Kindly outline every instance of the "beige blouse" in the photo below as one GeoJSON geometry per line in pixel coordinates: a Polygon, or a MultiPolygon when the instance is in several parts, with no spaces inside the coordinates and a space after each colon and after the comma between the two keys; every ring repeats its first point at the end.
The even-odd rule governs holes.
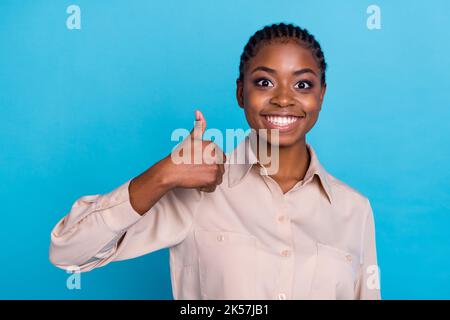
{"type": "Polygon", "coordinates": [[[134,258],[164,248],[170,248],[170,261],[171,279],[174,299],[381,299],[380,295],[373,212],[369,200],[362,194],[329,174],[321,165],[313,148],[307,144],[311,157],[310,165],[304,178],[285,194],[273,179],[260,170],[247,136],[227,158],[223,183],[211,194],[192,189],[175,188],[165,195],[142,217],[130,205],[128,188],[130,180],[108,193],[84,196],[75,201],[69,213],[59,221],[51,232],[50,261],[58,267],[65,269],[77,267],[84,272],[103,266],[111,262],[134,258]],[[248,160],[246,164],[231,164],[235,152],[244,152],[248,160]]]}

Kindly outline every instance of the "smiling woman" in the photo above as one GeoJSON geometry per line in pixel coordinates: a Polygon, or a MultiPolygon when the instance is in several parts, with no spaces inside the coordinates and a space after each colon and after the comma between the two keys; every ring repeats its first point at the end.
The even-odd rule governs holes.
{"type": "Polygon", "coordinates": [[[289,147],[294,145],[305,150],[305,144],[300,141],[313,126],[317,120],[326,90],[325,74],[326,64],[320,45],[308,31],[291,25],[280,24],[276,27],[267,27],[255,33],[245,48],[241,57],[239,78],[237,80],[237,97],[239,105],[245,110],[247,120],[252,128],[278,129],[280,133],[280,146],[289,147]]]}
{"type": "Polygon", "coordinates": [[[241,57],[236,90],[237,101],[253,131],[227,158],[217,145],[201,138],[206,128],[206,121],[201,111],[196,111],[196,127],[185,140],[189,147],[186,152],[193,154],[201,151],[202,163],[174,163],[170,154],[139,175],[106,194],[82,197],[74,203],[69,214],[58,222],[51,234],[50,260],[57,266],[66,269],[77,264],[81,271],[88,271],[115,261],[133,258],[164,248],[170,248],[170,264],[174,299],[380,299],[377,264],[373,213],[369,199],[325,170],[312,146],[306,142],[306,136],[318,119],[326,89],[325,75],[326,63],[319,43],[305,29],[289,24],[280,23],[265,27],[250,38],[241,57]],[[264,169],[267,164],[259,159],[259,153],[249,141],[256,136],[259,142],[278,148],[278,170],[270,175],[264,169]],[[244,154],[246,162],[233,163],[236,154],[244,154]],[[203,151],[212,146],[215,153],[211,160],[203,151]],[[274,131],[279,134],[259,135],[260,130],[274,131]],[[272,136],[280,138],[272,142],[272,136]]]}

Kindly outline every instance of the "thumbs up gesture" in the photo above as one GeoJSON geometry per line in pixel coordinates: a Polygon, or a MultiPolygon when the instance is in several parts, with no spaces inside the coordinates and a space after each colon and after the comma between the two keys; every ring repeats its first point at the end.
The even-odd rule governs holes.
{"type": "Polygon", "coordinates": [[[173,153],[164,159],[166,172],[175,187],[190,188],[195,188],[201,191],[208,192],[214,192],[217,186],[222,183],[223,174],[225,173],[224,164],[226,157],[222,150],[214,142],[203,140],[203,135],[206,129],[206,121],[201,111],[196,110],[195,115],[195,122],[194,127],[188,136],[181,143],[174,152],[179,152],[179,156],[189,161],[180,163],[172,159],[173,153]]]}

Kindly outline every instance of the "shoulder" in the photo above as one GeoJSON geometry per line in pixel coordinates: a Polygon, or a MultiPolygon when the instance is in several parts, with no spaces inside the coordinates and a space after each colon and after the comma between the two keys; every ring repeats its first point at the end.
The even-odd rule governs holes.
{"type": "Polygon", "coordinates": [[[374,215],[369,198],[356,188],[329,174],[327,176],[328,182],[333,193],[333,198],[334,202],[333,209],[339,221],[343,221],[343,223],[350,228],[345,230],[352,230],[356,232],[355,234],[360,235],[361,242],[366,232],[374,227],[374,215]]]}
{"type": "Polygon", "coordinates": [[[359,190],[345,182],[339,179],[327,172],[327,180],[331,188],[333,193],[333,197],[335,201],[338,206],[342,206],[348,209],[358,209],[358,211],[366,211],[372,208],[370,206],[370,201],[368,197],[359,190]]]}

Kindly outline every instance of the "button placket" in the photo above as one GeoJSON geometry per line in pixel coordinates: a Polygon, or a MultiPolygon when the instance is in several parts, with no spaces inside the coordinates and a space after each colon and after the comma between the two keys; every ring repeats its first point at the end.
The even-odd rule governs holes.
{"type": "Polygon", "coordinates": [[[280,262],[279,277],[277,288],[276,297],[281,300],[285,300],[292,294],[293,276],[295,267],[294,264],[295,260],[294,258],[292,230],[288,213],[285,194],[280,197],[277,197],[278,207],[278,211],[275,220],[278,226],[277,228],[281,239],[283,239],[284,246],[279,247],[279,252],[280,262]]]}

